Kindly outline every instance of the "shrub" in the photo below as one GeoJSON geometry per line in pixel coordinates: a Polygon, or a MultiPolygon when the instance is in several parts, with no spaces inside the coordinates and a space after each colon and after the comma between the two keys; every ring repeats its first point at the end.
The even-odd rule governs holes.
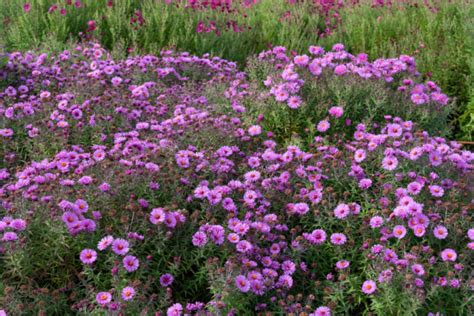
{"type": "Polygon", "coordinates": [[[249,76],[256,86],[254,96],[247,101],[249,110],[263,119],[262,124],[281,139],[286,140],[296,135],[308,143],[317,135],[325,132],[324,128],[317,128],[318,123],[326,124],[325,120],[332,116],[327,112],[331,108],[344,107],[344,113],[339,113],[337,117],[343,116],[345,120],[334,120],[331,124],[338,124],[335,130],[352,133],[355,128],[354,122],[362,122],[368,125],[383,121],[386,115],[396,116],[415,121],[422,128],[445,136],[449,132],[448,117],[450,107],[446,96],[434,82],[430,81],[425,84],[420,83],[413,57],[403,55],[398,58],[378,59],[369,63],[366,54],[352,55],[346,52],[341,44],[336,44],[330,52],[325,53],[322,47],[313,46],[309,48],[310,55],[287,56],[285,47],[278,47],[260,54],[249,66],[249,76]]]}
{"type": "Polygon", "coordinates": [[[400,117],[381,115],[377,126],[354,120],[351,129],[343,128],[347,113],[358,114],[349,105],[329,111],[331,126],[302,146],[281,146],[261,124],[250,117],[253,108],[244,106],[249,99],[256,98],[254,87],[262,84],[236,70],[235,64],[220,59],[165,52],[160,56],[139,56],[115,61],[97,45],[51,56],[11,53],[5,69],[10,84],[1,95],[3,151],[18,156],[18,147],[27,137],[33,138],[23,163],[8,160],[0,171],[1,235],[2,308],[13,314],[150,314],[164,311],[169,315],[193,314],[310,313],[314,315],[379,313],[400,314],[439,313],[469,315],[472,311],[471,251],[474,247],[472,221],[472,154],[458,144],[430,134],[413,122],[400,117]],[[77,119],[71,112],[81,107],[83,115],[77,119]],[[35,127],[41,129],[38,135],[25,132],[35,127]],[[19,111],[6,115],[8,107],[19,111]]]}

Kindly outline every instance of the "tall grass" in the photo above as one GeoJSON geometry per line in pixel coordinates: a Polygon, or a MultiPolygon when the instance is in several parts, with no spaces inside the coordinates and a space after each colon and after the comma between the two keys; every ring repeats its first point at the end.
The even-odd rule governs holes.
{"type": "Polygon", "coordinates": [[[66,6],[62,0],[59,6],[67,9],[66,16],[61,16],[58,11],[48,14],[49,7],[57,2],[52,0],[30,0],[31,10],[27,13],[23,11],[24,0],[2,0],[0,4],[0,44],[7,50],[25,50],[44,46],[52,50],[61,50],[68,46],[69,42],[83,39],[86,35],[99,40],[106,48],[114,51],[116,55],[128,54],[132,51],[157,53],[164,48],[173,48],[197,54],[208,53],[239,62],[243,67],[248,57],[273,45],[282,45],[302,53],[309,45],[318,44],[327,47],[342,41],[352,53],[365,52],[372,58],[409,54],[416,55],[418,66],[423,75],[436,81],[446,93],[457,99],[458,112],[453,119],[458,138],[474,140],[474,102],[471,98],[474,66],[472,62],[473,42],[472,18],[474,10],[469,1],[458,0],[436,2],[437,12],[433,12],[423,4],[373,8],[367,0],[356,6],[347,5],[339,11],[342,22],[331,36],[319,38],[316,31],[325,28],[324,16],[317,11],[311,1],[304,1],[292,5],[284,0],[261,0],[250,8],[238,5],[234,13],[224,14],[216,10],[195,10],[174,4],[166,4],[164,0],[126,0],[114,1],[113,7],[108,7],[105,0],[83,0],[81,8],[77,9],[72,6],[66,6]],[[230,20],[235,20],[238,25],[247,26],[246,30],[238,33],[222,30],[221,34],[195,32],[198,21],[214,21],[221,26],[230,20]],[[142,26],[133,25],[130,20],[136,10],[140,10],[145,22],[142,26]],[[97,28],[94,32],[86,33],[88,20],[95,20],[97,28]]]}

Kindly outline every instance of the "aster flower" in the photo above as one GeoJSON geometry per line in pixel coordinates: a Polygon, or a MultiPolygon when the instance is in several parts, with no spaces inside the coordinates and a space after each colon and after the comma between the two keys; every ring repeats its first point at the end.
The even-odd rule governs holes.
{"type": "Polygon", "coordinates": [[[350,264],[350,262],[346,260],[341,260],[337,262],[336,263],[336,267],[338,270],[342,270],[348,268],[350,264]]]}
{"type": "Polygon", "coordinates": [[[183,311],[183,308],[181,304],[177,303],[175,304],[174,304],[170,307],[167,310],[167,316],[181,316],[183,311]]]}
{"type": "Polygon", "coordinates": [[[407,231],[405,227],[402,225],[398,225],[393,228],[393,233],[394,237],[398,239],[402,239],[406,235],[407,231]]]}
{"type": "Polygon", "coordinates": [[[425,273],[425,271],[422,265],[420,264],[413,264],[411,268],[412,272],[419,276],[423,276],[425,273]]]}
{"type": "Polygon", "coordinates": [[[372,280],[367,280],[363,283],[362,288],[362,290],[364,294],[371,294],[375,292],[377,288],[376,283],[372,280]]]}
{"type": "Polygon", "coordinates": [[[97,252],[91,249],[85,249],[81,251],[80,255],[80,259],[82,262],[83,263],[89,265],[95,262],[97,258],[97,252]]]}
{"type": "Polygon", "coordinates": [[[192,240],[193,246],[202,247],[207,243],[207,237],[205,233],[201,232],[197,232],[193,235],[192,240]]]}
{"type": "Polygon", "coordinates": [[[128,255],[123,258],[123,265],[125,269],[129,272],[132,272],[137,270],[139,266],[139,260],[135,257],[131,255],[128,255]]]}
{"type": "Polygon", "coordinates": [[[236,287],[242,292],[246,293],[247,292],[250,290],[250,283],[245,276],[241,275],[240,275],[236,277],[235,282],[236,287]]]}
{"type": "Polygon", "coordinates": [[[330,239],[332,244],[337,245],[344,245],[347,240],[346,236],[344,234],[340,233],[335,233],[331,235],[330,239]]]}
{"type": "Polygon", "coordinates": [[[433,233],[436,238],[439,239],[445,239],[448,235],[448,231],[446,227],[441,225],[437,225],[433,230],[433,233]]]}
{"type": "Polygon", "coordinates": [[[346,204],[339,204],[334,210],[334,214],[336,218],[341,219],[343,219],[347,217],[350,213],[350,209],[348,205],[346,204]]]}
{"type": "Polygon", "coordinates": [[[172,275],[168,273],[164,274],[160,277],[160,283],[162,287],[166,287],[171,285],[172,284],[174,279],[172,275]]]}
{"type": "Polygon", "coordinates": [[[128,286],[124,288],[123,288],[121,292],[121,296],[124,301],[128,301],[132,300],[135,295],[135,290],[133,287],[129,286],[128,286]]]}
{"type": "Polygon", "coordinates": [[[96,300],[98,304],[103,305],[105,305],[111,302],[112,298],[112,295],[108,292],[99,292],[96,296],[96,300]]]}
{"type": "Polygon", "coordinates": [[[455,250],[448,248],[446,249],[444,249],[441,253],[441,257],[443,261],[449,261],[453,262],[456,261],[457,257],[457,254],[455,250]]]}
{"type": "Polygon", "coordinates": [[[325,120],[320,121],[317,125],[317,130],[320,132],[325,132],[330,128],[330,124],[329,121],[325,120]]]}
{"type": "Polygon", "coordinates": [[[155,209],[151,210],[150,217],[150,222],[155,225],[161,224],[165,222],[166,214],[165,210],[164,209],[160,207],[161,208],[153,208],[155,209]]]}
{"type": "Polygon", "coordinates": [[[113,236],[112,236],[109,235],[104,237],[99,241],[97,246],[98,250],[102,251],[109,247],[113,242],[114,240],[113,236]]]}
{"type": "Polygon", "coordinates": [[[128,241],[118,238],[120,239],[115,239],[112,244],[112,251],[118,255],[120,255],[122,256],[129,252],[129,245],[128,241]]]}
{"type": "Polygon", "coordinates": [[[331,311],[329,307],[323,306],[319,306],[314,312],[309,314],[309,316],[331,316],[331,311]]]}

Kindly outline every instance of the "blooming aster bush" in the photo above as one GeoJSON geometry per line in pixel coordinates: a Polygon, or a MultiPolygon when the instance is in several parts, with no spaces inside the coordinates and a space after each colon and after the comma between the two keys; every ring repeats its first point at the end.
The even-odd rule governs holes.
{"type": "MultiPolygon", "coordinates": [[[[331,105],[314,112],[317,132],[301,146],[281,144],[282,135],[272,135],[265,126],[268,116],[253,117],[261,110],[249,100],[260,100],[259,82],[236,69],[235,64],[221,59],[163,52],[160,56],[139,56],[115,61],[96,44],[53,56],[12,53],[4,70],[9,84],[0,96],[3,166],[0,174],[2,287],[1,306],[7,313],[76,314],[235,315],[261,313],[305,313],[310,315],[430,313],[469,315],[472,305],[472,256],[474,233],[472,225],[473,153],[452,142],[424,131],[420,122],[409,120],[411,114],[383,113],[383,107],[373,109],[378,113],[367,123],[348,102],[331,105]],[[352,120],[350,128],[344,127],[349,116],[352,120]]],[[[425,107],[443,107],[442,94],[429,83],[422,89],[434,89],[425,107]]],[[[386,96],[405,98],[408,92],[395,90],[386,96]]],[[[291,109],[287,103],[273,105],[296,111],[308,106],[302,102],[299,109],[291,109]]],[[[260,102],[277,98],[275,89],[260,102]]],[[[366,67],[377,73],[377,68],[367,63],[366,67]]],[[[406,107],[419,108],[407,102],[406,107]]],[[[288,88],[292,81],[281,84],[288,88]]],[[[417,86],[406,84],[408,90],[417,86]]]]}
{"type": "Polygon", "coordinates": [[[441,134],[445,133],[449,130],[447,117],[450,111],[449,99],[434,82],[419,83],[414,57],[405,55],[396,58],[378,59],[370,63],[366,54],[352,55],[345,51],[343,44],[335,44],[328,53],[322,47],[314,46],[309,47],[309,55],[297,55],[293,53],[289,55],[285,47],[276,47],[271,50],[260,53],[251,63],[249,74],[256,86],[257,93],[248,101],[255,113],[265,118],[263,125],[282,138],[288,138],[295,134],[302,136],[305,141],[310,140],[316,135],[326,132],[331,125],[330,119],[343,116],[343,120],[332,121],[337,132],[354,131],[355,123],[362,122],[368,125],[383,121],[385,115],[392,115],[415,121],[424,129],[441,134]]]}

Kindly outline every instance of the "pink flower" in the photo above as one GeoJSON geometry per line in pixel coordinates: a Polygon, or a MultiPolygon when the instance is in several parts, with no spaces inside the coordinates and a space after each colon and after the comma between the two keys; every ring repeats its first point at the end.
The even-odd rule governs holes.
{"type": "Polygon", "coordinates": [[[208,240],[206,234],[203,232],[197,232],[193,235],[192,240],[193,246],[202,247],[206,244],[208,240]]]}
{"type": "Polygon", "coordinates": [[[160,283],[162,287],[166,287],[171,285],[172,284],[174,279],[172,275],[168,273],[164,274],[160,277],[160,283]]]}
{"type": "Polygon", "coordinates": [[[381,217],[379,216],[375,216],[370,219],[370,226],[373,228],[377,228],[383,225],[384,221],[385,220],[381,217]]]}
{"type": "Polygon", "coordinates": [[[235,282],[236,286],[240,291],[245,293],[249,291],[250,289],[250,283],[244,275],[240,275],[236,277],[235,282]]]}
{"type": "Polygon", "coordinates": [[[150,218],[149,219],[152,224],[156,225],[164,223],[166,216],[165,210],[162,208],[154,208],[150,214],[150,218]]]}
{"type": "Polygon", "coordinates": [[[324,306],[320,306],[312,313],[308,316],[331,316],[331,311],[329,307],[324,306]]]}
{"type": "Polygon", "coordinates": [[[302,102],[301,98],[297,96],[292,96],[288,98],[287,103],[290,108],[295,109],[300,107],[302,102]]]}
{"type": "Polygon", "coordinates": [[[97,247],[100,251],[104,250],[110,246],[114,240],[114,238],[113,237],[109,235],[110,236],[106,236],[101,239],[98,244],[97,247]]]}
{"type": "Polygon", "coordinates": [[[344,245],[347,240],[346,236],[344,234],[340,233],[335,233],[331,235],[330,239],[332,244],[337,245],[344,245]]]}
{"type": "Polygon", "coordinates": [[[433,233],[436,238],[439,239],[445,239],[448,235],[448,231],[446,227],[441,225],[437,225],[433,230],[433,233]]]}
{"type": "Polygon", "coordinates": [[[261,134],[262,130],[260,126],[258,125],[254,125],[252,126],[248,129],[248,131],[249,135],[253,136],[257,136],[257,135],[261,134]]]}
{"type": "Polygon", "coordinates": [[[85,264],[89,265],[95,262],[97,258],[97,252],[91,249],[85,249],[81,251],[80,256],[80,260],[85,264]]]}
{"type": "Polygon", "coordinates": [[[135,289],[132,287],[128,286],[122,289],[121,295],[123,300],[128,301],[132,300],[135,295],[135,289]]]}
{"type": "Polygon", "coordinates": [[[128,255],[124,257],[123,261],[123,265],[125,269],[129,272],[132,272],[137,270],[139,266],[139,261],[136,257],[129,255],[128,255]]]}
{"type": "Polygon", "coordinates": [[[363,283],[362,288],[362,290],[364,294],[371,294],[375,292],[377,288],[376,283],[372,280],[367,280],[363,283]]]}
{"type": "Polygon", "coordinates": [[[382,161],[382,166],[385,170],[389,170],[390,171],[395,169],[398,165],[398,161],[396,157],[390,156],[386,156],[382,161]]]}
{"type": "Polygon", "coordinates": [[[317,126],[317,130],[320,132],[326,132],[330,127],[330,125],[329,121],[325,120],[323,120],[319,122],[317,126]]]}
{"type": "Polygon", "coordinates": [[[441,187],[437,185],[433,185],[429,186],[429,188],[430,191],[432,196],[437,197],[442,197],[444,194],[444,189],[441,187]]]}
{"type": "Polygon", "coordinates": [[[336,106],[334,106],[329,109],[329,114],[334,117],[337,118],[338,118],[342,116],[344,112],[342,107],[336,106]]]}
{"type": "Polygon", "coordinates": [[[441,257],[444,262],[449,261],[453,262],[456,261],[457,257],[457,253],[453,249],[447,248],[448,249],[444,249],[441,253],[441,257]]]}
{"type": "Polygon", "coordinates": [[[341,76],[347,73],[347,71],[348,71],[346,66],[344,65],[339,65],[335,67],[334,72],[336,75],[341,76]]]}
{"type": "Polygon", "coordinates": [[[334,210],[334,214],[336,218],[341,219],[346,218],[350,213],[350,209],[348,205],[346,204],[339,204],[334,210]]]}
{"type": "Polygon", "coordinates": [[[96,300],[98,304],[103,305],[107,304],[107,303],[111,302],[112,298],[112,295],[108,292],[99,292],[96,296],[96,300]]]}
{"type": "Polygon", "coordinates": [[[405,236],[407,232],[406,228],[402,225],[398,225],[393,228],[393,233],[394,237],[398,239],[402,239],[405,236]]]}
{"type": "Polygon", "coordinates": [[[30,13],[31,8],[31,4],[28,2],[24,4],[23,7],[24,12],[28,13],[29,11],[30,13]]]}
{"type": "Polygon", "coordinates": [[[129,242],[123,239],[115,239],[112,244],[112,248],[113,252],[119,255],[125,255],[129,250],[129,242]]]}

